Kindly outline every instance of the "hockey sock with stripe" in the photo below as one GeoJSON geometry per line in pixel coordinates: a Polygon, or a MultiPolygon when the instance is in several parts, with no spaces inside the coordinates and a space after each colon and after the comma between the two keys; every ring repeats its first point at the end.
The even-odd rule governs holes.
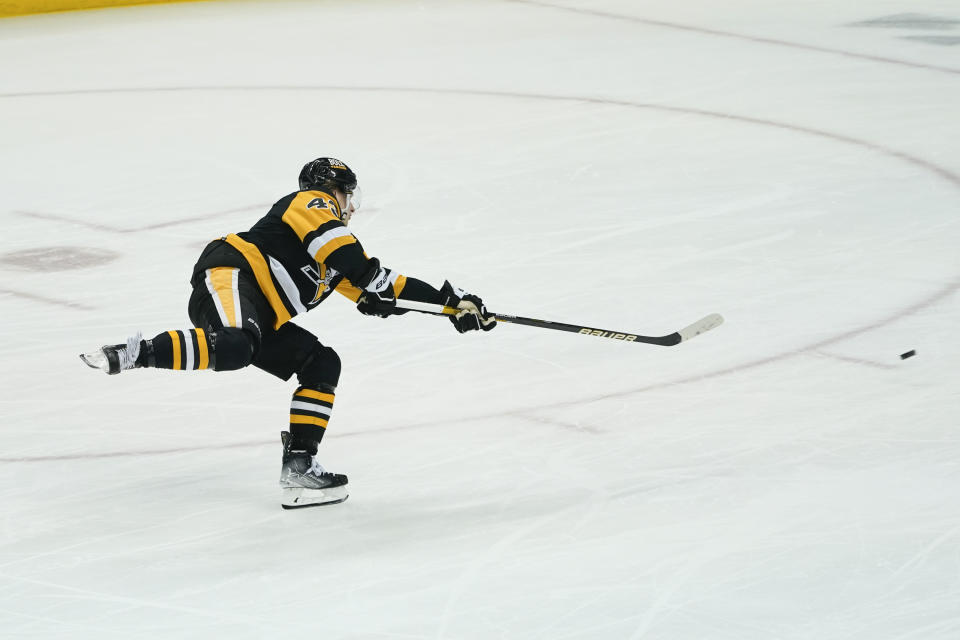
{"type": "Polygon", "coordinates": [[[329,385],[320,385],[316,388],[303,386],[298,387],[291,400],[290,417],[290,432],[294,449],[303,447],[312,454],[316,454],[316,447],[323,438],[332,410],[334,399],[334,388],[329,385]]]}
{"type": "Polygon", "coordinates": [[[177,330],[164,332],[149,340],[142,341],[140,353],[136,366],[178,370],[192,370],[214,368],[215,360],[214,351],[210,337],[204,329],[195,328],[183,331],[177,330]]]}

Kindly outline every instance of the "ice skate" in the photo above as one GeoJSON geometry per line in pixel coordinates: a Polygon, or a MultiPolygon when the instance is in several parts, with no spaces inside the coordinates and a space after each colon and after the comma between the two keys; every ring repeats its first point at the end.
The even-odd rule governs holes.
{"type": "Polygon", "coordinates": [[[138,333],[128,339],[126,344],[112,345],[106,345],[93,352],[79,355],[83,362],[92,368],[99,369],[110,375],[115,375],[124,370],[135,368],[137,359],[139,355],[142,336],[138,333]]]}
{"type": "Polygon", "coordinates": [[[284,447],[280,483],[282,493],[281,504],[284,509],[290,509],[339,503],[348,499],[347,476],[328,472],[317,462],[315,456],[306,450],[291,449],[291,440],[287,432],[281,432],[284,447]]]}

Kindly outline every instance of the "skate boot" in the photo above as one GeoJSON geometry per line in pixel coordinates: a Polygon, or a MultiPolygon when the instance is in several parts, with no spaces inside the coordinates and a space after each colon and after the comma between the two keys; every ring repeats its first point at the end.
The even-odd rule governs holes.
{"type": "Polygon", "coordinates": [[[325,471],[315,458],[315,447],[312,452],[306,448],[295,447],[289,433],[284,431],[281,435],[283,446],[283,454],[280,483],[282,493],[281,504],[284,509],[290,509],[339,503],[348,499],[347,476],[325,471]]]}
{"type": "Polygon", "coordinates": [[[137,366],[136,362],[139,355],[142,336],[139,332],[134,336],[127,339],[127,343],[118,345],[107,345],[94,352],[79,355],[83,362],[92,368],[100,369],[108,374],[113,375],[137,366]]]}

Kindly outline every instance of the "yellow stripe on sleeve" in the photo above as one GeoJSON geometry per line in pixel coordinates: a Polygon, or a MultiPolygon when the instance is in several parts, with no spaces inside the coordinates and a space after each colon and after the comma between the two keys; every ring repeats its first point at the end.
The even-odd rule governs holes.
{"type": "Polygon", "coordinates": [[[406,284],[407,280],[406,276],[399,275],[393,285],[394,293],[395,297],[399,297],[406,284]]]}
{"type": "Polygon", "coordinates": [[[317,261],[321,263],[325,262],[329,255],[339,248],[343,246],[357,242],[356,238],[351,234],[336,238],[328,242],[317,251],[314,256],[317,261]]]}
{"type": "Polygon", "coordinates": [[[335,290],[354,302],[358,301],[361,294],[362,294],[362,290],[350,284],[348,280],[345,277],[337,286],[335,290]]]}

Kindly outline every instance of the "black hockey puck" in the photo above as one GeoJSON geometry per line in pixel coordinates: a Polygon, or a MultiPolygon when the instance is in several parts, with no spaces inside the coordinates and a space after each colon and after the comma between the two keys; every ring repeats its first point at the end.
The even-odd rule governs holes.
{"type": "Polygon", "coordinates": [[[901,354],[900,357],[902,360],[913,356],[917,354],[915,350],[911,350],[901,354]]]}

